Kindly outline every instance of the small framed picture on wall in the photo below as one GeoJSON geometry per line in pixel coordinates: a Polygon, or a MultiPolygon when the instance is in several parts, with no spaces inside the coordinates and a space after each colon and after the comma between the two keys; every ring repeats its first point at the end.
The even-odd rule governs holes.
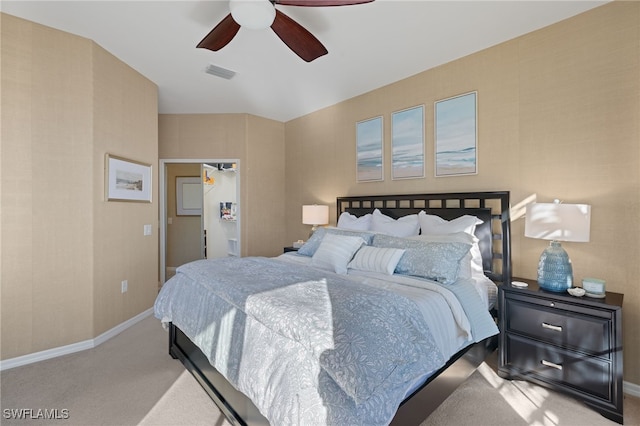
{"type": "Polygon", "coordinates": [[[105,193],[107,201],[151,202],[152,190],[152,165],[115,156],[110,154],[106,154],[105,165],[105,193]]]}

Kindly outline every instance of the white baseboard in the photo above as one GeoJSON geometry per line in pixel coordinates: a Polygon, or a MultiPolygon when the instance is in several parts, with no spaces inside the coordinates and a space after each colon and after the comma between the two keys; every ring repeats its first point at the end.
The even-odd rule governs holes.
{"type": "Polygon", "coordinates": [[[0,371],[9,369],[41,361],[93,348],[112,338],[128,328],[132,326],[153,313],[153,307],[105,332],[95,338],[64,346],[21,356],[0,361],[0,371]]]}
{"type": "Polygon", "coordinates": [[[640,385],[624,381],[623,384],[623,393],[636,397],[640,398],[640,385]]]}

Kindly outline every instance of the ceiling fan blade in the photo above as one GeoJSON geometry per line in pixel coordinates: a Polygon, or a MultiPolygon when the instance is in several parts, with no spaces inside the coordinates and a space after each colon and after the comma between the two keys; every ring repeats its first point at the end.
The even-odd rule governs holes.
{"type": "Polygon", "coordinates": [[[289,48],[306,62],[310,62],[328,53],[327,49],[323,46],[321,42],[316,38],[307,30],[288,16],[276,9],[276,17],[271,27],[276,34],[289,48]]]}
{"type": "Polygon", "coordinates": [[[229,43],[234,37],[240,29],[240,25],[236,23],[231,14],[229,14],[209,32],[209,34],[203,38],[197,46],[197,48],[203,48],[214,51],[218,51],[229,43]]]}
{"type": "Polygon", "coordinates": [[[297,6],[316,7],[333,6],[354,5],[368,3],[375,0],[274,0],[275,4],[286,6],[297,6]]]}

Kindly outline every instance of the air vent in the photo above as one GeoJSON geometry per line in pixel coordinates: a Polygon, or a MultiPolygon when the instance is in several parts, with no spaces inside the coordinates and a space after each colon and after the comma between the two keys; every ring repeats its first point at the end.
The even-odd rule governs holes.
{"type": "Polygon", "coordinates": [[[205,72],[209,74],[223,78],[229,80],[236,74],[236,72],[211,64],[210,64],[205,68],[205,72]]]}

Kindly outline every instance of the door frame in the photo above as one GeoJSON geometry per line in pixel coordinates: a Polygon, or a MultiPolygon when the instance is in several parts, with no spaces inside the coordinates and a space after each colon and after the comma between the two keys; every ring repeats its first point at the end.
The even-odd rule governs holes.
{"type": "MultiPolygon", "coordinates": [[[[166,280],[166,256],[167,217],[167,176],[166,169],[168,164],[193,163],[201,164],[208,163],[236,163],[236,202],[238,207],[237,214],[238,253],[241,253],[241,221],[242,213],[240,183],[241,168],[240,159],[216,158],[212,159],[206,158],[188,159],[182,158],[178,159],[173,158],[169,159],[159,159],[159,211],[160,257],[159,261],[160,267],[160,285],[164,284],[166,280]]],[[[201,219],[201,228],[204,226],[201,219]]],[[[201,232],[201,245],[203,236],[201,232]]]]}

